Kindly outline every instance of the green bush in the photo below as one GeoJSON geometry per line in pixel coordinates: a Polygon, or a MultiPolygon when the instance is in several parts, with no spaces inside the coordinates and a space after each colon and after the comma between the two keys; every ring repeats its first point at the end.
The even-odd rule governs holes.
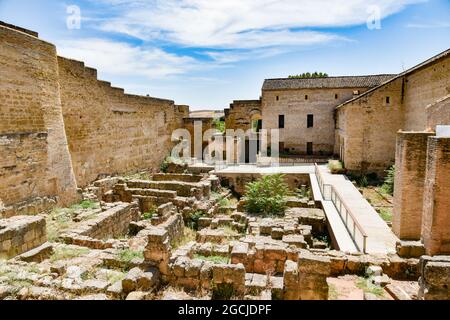
{"type": "Polygon", "coordinates": [[[277,215],[284,214],[286,207],[286,197],[290,194],[289,189],[284,180],[284,175],[280,174],[276,174],[263,177],[257,181],[246,184],[246,193],[244,199],[246,203],[246,209],[249,213],[258,214],[266,216],[271,215],[277,215]]]}
{"type": "Polygon", "coordinates": [[[216,130],[222,133],[225,133],[226,129],[225,126],[225,122],[219,119],[214,119],[213,121],[213,125],[216,130]]]}
{"type": "Polygon", "coordinates": [[[381,188],[382,191],[388,194],[393,195],[394,191],[395,175],[395,166],[393,165],[387,170],[386,171],[387,175],[381,188]]]}
{"type": "Polygon", "coordinates": [[[205,216],[205,213],[201,211],[196,211],[192,213],[187,217],[187,221],[186,224],[189,228],[193,230],[198,231],[198,225],[199,219],[205,216]]]}

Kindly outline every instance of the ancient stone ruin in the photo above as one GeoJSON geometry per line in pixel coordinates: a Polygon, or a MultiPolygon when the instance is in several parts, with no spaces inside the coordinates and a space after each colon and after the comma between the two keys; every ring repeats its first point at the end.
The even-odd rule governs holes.
{"type": "MultiPolygon", "coordinates": [[[[450,138],[434,129],[448,120],[448,51],[402,74],[312,80],[266,80],[261,100],[235,101],[225,113],[225,122],[230,128],[247,129],[254,125],[272,127],[294,99],[326,105],[315,118],[326,123],[312,141],[299,141],[303,127],[285,128],[286,140],[280,145],[292,155],[262,163],[259,155],[252,165],[219,167],[191,162],[169,161],[173,131],[181,127],[193,132],[196,120],[189,117],[189,107],[164,99],[131,95],[97,78],[97,71],[80,62],[57,56],[55,46],[38,38],[35,32],[0,23],[0,259],[0,300],[165,300],[236,299],[259,300],[315,300],[348,299],[385,300],[450,299],[449,202],[450,138]],[[394,161],[396,165],[392,223],[386,223],[364,197],[364,191],[343,174],[379,172],[394,161]],[[279,210],[253,210],[248,197],[249,185],[275,175],[280,177],[287,192],[275,200],[282,203],[279,210]],[[408,111],[404,117],[399,108],[391,108],[393,117],[378,117],[376,110],[398,100],[408,111]],[[334,156],[345,162],[349,170],[341,167],[338,174],[321,162],[334,156]],[[415,80],[422,76],[431,80],[423,86],[415,80]],[[374,151],[378,137],[386,146],[374,151]],[[286,164],[276,171],[272,161],[286,164]],[[319,149],[302,150],[314,143],[319,149]],[[427,113],[415,105],[420,100],[427,113]],[[385,128],[375,128],[381,119],[385,128]]],[[[206,129],[212,126],[212,119],[202,119],[206,129]]]]}

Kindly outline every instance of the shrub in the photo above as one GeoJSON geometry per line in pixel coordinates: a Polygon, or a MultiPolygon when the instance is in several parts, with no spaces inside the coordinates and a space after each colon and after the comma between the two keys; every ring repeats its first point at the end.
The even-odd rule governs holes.
{"type": "Polygon", "coordinates": [[[381,188],[382,191],[388,194],[393,195],[394,191],[395,175],[395,166],[393,165],[387,170],[386,171],[387,175],[381,188]]]}
{"type": "Polygon", "coordinates": [[[214,119],[213,121],[213,125],[216,130],[222,133],[225,133],[226,129],[225,128],[225,122],[219,119],[214,119]]]}
{"type": "Polygon", "coordinates": [[[346,171],[341,161],[337,160],[329,160],[328,167],[332,174],[344,174],[346,171]]]}
{"type": "Polygon", "coordinates": [[[265,215],[276,215],[283,214],[286,208],[286,198],[289,194],[289,189],[283,179],[284,175],[280,174],[276,174],[263,177],[257,181],[246,184],[246,194],[244,198],[246,205],[246,210],[250,213],[265,215]]]}
{"type": "Polygon", "coordinates": [[[205,213],[201,211],[195,211],[195,212],[190,214],[187,218],[187,223],[186,223],[189,228],[193,230],[198,231],[198,225],[199,219],[205,216],[205,213]]]}
{"type": "Polygon", "coordinates": [[[167,173],[169,167],[170,161],[169,162],[169,157],[166,157],[163,161],[160,166],[160,171],[163,173],[167,173]]]}

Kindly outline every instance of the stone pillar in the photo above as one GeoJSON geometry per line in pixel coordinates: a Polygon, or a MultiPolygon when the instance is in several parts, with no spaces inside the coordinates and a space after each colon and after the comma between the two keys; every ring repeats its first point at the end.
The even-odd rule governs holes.
{"type": "Polygon", "coordinates": [[[418,132],[406,132],[400,131],[397,136],[395,186],[394,195],[394,205],[393,228],[394,233],[402,240],[420,240],[421,234],[424,184],[426,168],[427,150],[427,139],[434,133],[418,132]]]}
{"type": "Polygon", "coordinates": [[[331,273],[331,261],[329,257],[314,255],[306,251],[302,251],[298,261],[298,270],[299,280],[298,284],[300,300],[328,300],[329,287],[327,281],[327,277],[329,277],[331,273]]]}
{"type": "Polygon", "coordinates": [[[422,225],[422,237],[427,255],[450,254],[450,138],[429,137],[428,142],[428,155],[426,168],[427,168],[425,184],[422,225]]]}

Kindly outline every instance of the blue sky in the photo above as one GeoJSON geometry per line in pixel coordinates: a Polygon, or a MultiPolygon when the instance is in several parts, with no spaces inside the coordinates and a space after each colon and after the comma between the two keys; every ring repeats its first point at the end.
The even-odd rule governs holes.
{"type": "Polygon", "coordinates": [[[109,81],[130,93],[145,94],[174,100],[179,104],[189,104],[193,110],[226,108],[235,99],[254,99],[260,96],[262,83],[265,78],[277,78],[304,72],[322,71],[332,75],[355,75],[400,72],[450,47],[450,1],[446,0],[216,0],[69,0],[0,0],[0,20],[38,31],[41,38],[55,44],[60,55],[84,61],[87,65],[98,69],[100,79],[109,81]],[[67,28],[67,19],[73,17],[66,9],[75,4],[81,11],[81,29],[67,28]],[[369,28],[374,18],[380,16],[381,29],[369,28]]]}

